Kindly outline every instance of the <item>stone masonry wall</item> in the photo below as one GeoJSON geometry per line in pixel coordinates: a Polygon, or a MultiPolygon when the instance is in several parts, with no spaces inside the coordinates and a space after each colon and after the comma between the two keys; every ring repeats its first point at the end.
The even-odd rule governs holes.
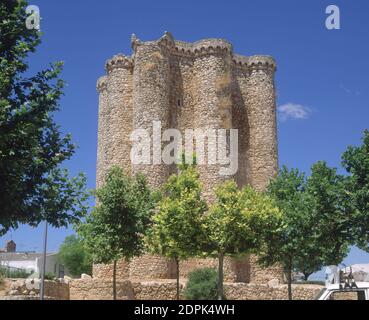
{"type": "Polygon", "coordinates": [[[257,257],[255,255],[251,255],[249,259],[250,259],[250,263],[249,278],[251,283],[260,284],[265,284],[272,280],[277,279],[280,283],[284,283],[285,281],[284,277],[283,268],[277,265],[272,267],[264,268],[259,265],[257,261],[257,257]]]}
{"type": "MultiPolygon", "coordinates": [[[[28,300],[39,299],[40,293],[40,279],[6,279],[6,286],[9,288],[5,294],[7,300],[28,300]]],[[[67,282],[62,279],[53,281],[49,280],[45,280],[45,299],[50,300],[69,300],[69,287],[67,282]]]]}
{"type": "MultiPolygon", "coordinates": [[[[176,284],[175,280],[166,280],[164,281],[126,281],[117,283],[117,297],[121,300],[175,300],[176,296],[176,284]]],[[[235,283],[225,283],[224,287],[226,296],[228,300],[285,300],[288,298],[287,289],[287,285],[270,286],[257,284],[235,283]]],[[[74,280],[70,281],[70,300],[112,300],[112,282],[98,279],[91,279],[89,280],[74,280]]],[[[293,285],[293,298],[297,300],[313,300],[319,293],[323,287],[318,285],[293,285]]],[[[180,298],[184,300],[183,291],[186,283],[181,282],[180,286],[181,294],[180,298]]]]}
{"type": "MultiPolygon", "coordinates": [[[[119,261],[117,265],[117,279],[121,281],[129,279],[151,280],[166,279],[176,279],[176,268],[174,260],[164,258],[159,256],[147,255],[134,258],[128,263],[123,260],[119,261]]],[[[281,267],[277,266],[266,268],[261,267],[257,262],[257,256],[251,255],[241,258],[225,257],[224,262],[224,279],[228,282],[239,282],[259,284],[265,284],[272,280],[278,280],[279,283],[284,283],[283,271],[281,267]]],[[[200,268],[209,267],[217,269],[218,265],[218,260],[214,258],[209,258],[205,259],[199,258],[191,258],[189,259],[180,261],[180,278],[184,279],[187,278],[190,272],[200,268]]],[[[93,268],[93,277],[98,279],[110,281],[113,275],[113,265],[95,264],[93,268]]]]}

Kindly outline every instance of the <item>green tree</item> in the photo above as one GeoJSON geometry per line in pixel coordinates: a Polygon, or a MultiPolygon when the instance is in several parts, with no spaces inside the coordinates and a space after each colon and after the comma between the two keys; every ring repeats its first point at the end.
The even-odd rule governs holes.
{"type": "Polygon", "coordinates": [[[285,166],[281,169],[278,176],[270,184],[267,191],[281,211],[281,217],[277,231],[272,235],[267,237],[260,255],[260,261],[266,265],[279,264],[283,267],[288,283],[288,291],[289,299],[292,299],[292,271],[303,272],[306,279],[312,273],[319,270],[323,265],[338,264],[347,255],[349,242],[347,221],[351,218],[346,209],[344,191],[345,178],[336,174],[336,170],[330,168],[323,162],[319,162],[311,167],[311,176],[307,178],[296,169],[288,170],[285,166]]]}
{"type": "Polygon", "coordinates": [[[204,214],[207,209],[206,203],[201,196],[201,186],[199,180],[199,175],[197,171],[195,162],[190,165],[183,163],[179,166],[179,174],[170,176],[164,187],[164,196],[158,204],[157,211],[152,219],[153,224],[147,235],[147,240],[148,248],[150,252],[174,259],[176,263],[177,289],[177,301],[179,298],[179,261],[198,254],[205,237],[203,225],[203,220],[204,214]]]}
{"type": "Polygon", "coordinates": [[[349,175],[346,185],[346,190],[351,206],[350,210],[354,210],[351,219],[352,226],[351,231],[355,238],[355,243],[362,249],[369,252],[369,173],[369,131],[365,129],[362,139],[362,144],[357,147],[349,146],[342,156],[342,165],[349,175]]]}
{"type": "Polygon", "coordinates": [[[260,234],[266,229],[272,231],[276,219],[278,219],[279,211],[270,198],[254,190],[250,186],[246,186],[241,191],[233,180],[229,180],[217,187],[215,191],[216,196],[216,200],[206,216],[206,231],[209,238],[208,254],[217,256],[219,264],[218,269],[218,299],[222,300],[224,296],[223,287],[223,262],[226,255],[236,256],[256,251],[260,246],[260,234]]]}
{"type": "Polygon", "coordinates": [[[75,147],[72,143],[70,135],[63,135],[53,119],[53,114],[59,110],[59,100],[62,94],[64,82],[58,78],[62,68],[62,63],[56,63],[32,76],[25,77],[25,73],[28,69],[27,59],[30,53],[34,52],[40,41],[40,33],[36,30],[27,28],[25,23],[27,16],[25,9],[28,2],[21,0],[5,0],[0,2],[0,146],[0,205],[1,209],[0,224],[0,234],[4,234],[11,228],[16,228],[19,223],[27,223],[35,226],[45,219],[55,227],[65,226],[78,220],[86,211],[84,203],[88,195],[84,192],[85,184],[85,179],[82,174],[71,180],[67,171],[60,167],[63,161],[70,159],[75,151],[75,147]]]}
{"type": "Polygon", "coordinates": [[[61,263],[67,268],[71,275],[77,277],[84,273],[92,275],[92,260],[83,244],[82,240],[75,235],[67,236],[64,241],[60,247],[58,255],[61,263]]]}
{"type": "Polygon", "coordinates": [[[283,167],[276,178],[270,184],[268,188],[268,194],[275,199],[275,202],[281,211],[281,215],[277,231],[272,235],[264,234],[263,246],[259,253],[259,262],[267,266],[278,264],[282,266],[287,279],[288,287],[288,298],[292,301],[292,273],[296,266],[296,260],[307,255],[305,250],[311,245],[310,228],[309,230],[310,215],[315,205],[313,198],[305,191],[305,176],[298,171],[293,169],[290,171],[285,167],[283,167]]]}
{"type": "Polygon", "coordinates": [[[337,174],[337,169],[328,167],[324,161],[320,161],[312,165],[310,175],[306,180],[306,192],[311,195],[314,200],[314,210],[310,212],[311,221],[310,224],[311,234],[315,234],[311,241],[310,250],[307,257],[296,267],[305,274],[306,278],[311,274],[328,265],[337,265],[347,256],[350,245],[353,241],[351,230],[352,211],[350,201],[346,191],[346,186],[348,181],[347,177],[337,174]]]}
{"type": "Polygon", "coordinates": [[[144,247],[143,236],[150,223],[150,214],[155,205],[155,199],[154,195],[148,187],[145,178],[141,175],[130,177],[124,174],[122,170],[118,167],[112,167],[107,174],[105,183],[101,188],[96,191],[97,202],[98,204],[87,218],[85,223],[82,223],[77,226],[78,233],[81,237],[84,244],[95,263],[113,263],[113,298],[116,299],[116,273],[117,261],[124,258],[127,261],[133,257],[140,255],[144,247]]]}

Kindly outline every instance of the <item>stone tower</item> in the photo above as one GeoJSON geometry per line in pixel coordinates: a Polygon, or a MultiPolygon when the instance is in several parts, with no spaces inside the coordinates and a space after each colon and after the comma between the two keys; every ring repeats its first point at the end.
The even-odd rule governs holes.
{"type": "MultiPolygon", "coordinates": [[[[137,164],[131,163],[130,155],[132,144],[129,137],[134,129],[144,129],[153,134],[153,121],[161,121],[161,132],[172,127],[183,133],[186,129],[238,129],[238,171],[230,176],[219,175],[220,164],[208,163],[198,166],[205,196],[212,201],[214,186],[225,179],[232,178],[241,186],[249,184],[259,190],[263,190],[271,177],[277,173],[278,166],[274,77],[276,66],[272,57],[259,55],[247,57],[234,54],[231,43],[221,39],[207,39],[190,43],[175,40],[167,31],[159,40],[142,42],[133,35],[131,40],[133,52],[132,56],[118,55],[107,61],[106,66],[107,74],[99,79],[97,85],[99,96],[98,152],[97,163],[97,187],[102,185],[105,173],[113,165],[119,165],[128,173],[144,172],[151,186],[157,187],[163,184],[171,173],[175,172],[175,166],[155,161],[157,150],[151,149],[150,154],[153,161],[149,164],[137,164]]],[[[122,276],[132,277],[145,275],[150,278],[167,278],[173,276],[171,263],[160,257],[145,256],[133,260],[129,266],[121,266],[122,276]]],[[[253,274],[258,273],[250,261],[236,261],[229,259],[228,264],[229,278],[236,280],[241,278],[251,280],[253,274]]],[[[181,266],[185,276],[191,268],[214,263],[209,261],[192,259],[181,266]]],[[[213,142],[208,139],[205,143],[205,149],[209,149],[213,142]]]]}
{"type": "Polygon", "coordinates": [[[10,253],[15,253],[16,251],[16,243],[12,240],[11,240],[6,243],[5,252],[10,253]]]}

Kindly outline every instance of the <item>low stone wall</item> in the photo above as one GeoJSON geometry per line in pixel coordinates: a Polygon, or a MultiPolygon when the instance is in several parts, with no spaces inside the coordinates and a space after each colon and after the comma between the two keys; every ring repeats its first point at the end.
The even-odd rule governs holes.
{"type": "MultiPolygon", "coordinates": [[[[176,285],[176,280],[168,280],[164,281],[159,281],[137,282],[133,282],[132,284],[134,295],[135,300],[176,300],[176,292],[177,294],[176,285]]],[[[185,285],[182,281],[180,284],[180,299],[184,299],[183,292],[185,285]]]]}
{"type": "MultiPolygon", "coordinates": [[[[250,280],[249,276],[250,272],[250,263],[248,257],[241,258],[237,258],[225,257],[224,262],[224,280],[228,282],[249,282],[250,280]]],[[[200,268],[209,267],[216,269],[218,268],[218,259],[205,259],[193,258],[180,262],[180,277],[187,278],[190,272],[200,268]]]]}
{"type": "MultiPolygon", "coordinates": [[[[117,300],[176,300],[176,280],[171,280],[141,282],[129,281],[117,281],[117,300]]],[[[112,281],[97,279],[74,279],[69,281],[70,296],[70,300],[113,300],[113,285],[112,281]]],[[[184,287],[184,283],[181,283],[180,287],[182,292],[184,287]]]]}
{"type": "MultiPolygon", "coordinates": [[[[176,300],[176,280],[168,279],[170,280],[146,281],[125,281],[117,283],[117,298],[123,300],[176,300]]],[[[277,285],[237,283],[225,283],[224,289],[227,299],[232,300],[285,300],[288,298],[287,285],[277,285]]],[[[70,286],[70,300],[112,300],[112,282],[99,279],[86,279],[84,280],[71,280],[69,284],[70,286]]],[[[293,298],[297,300],[313,300],[319,293],[323,287],[318,285],[293,285],[293,298]]],[[[185,285],[185,281],[181,279],[180,287],[181,293],[181,299],[184,299],[183,292],[185,285]]]]}
{"type": "MultiPolygon", "coordinates": [[[[93,272],[93,277],[103,279],[107,279],[109,280],[113,278],[113,264],[94,264],[92,274],[93,272]]],[[[117,263],[117,279],[121,280],[128,279],[129,277],[129,263],[128,263],[124,260],[119,260],[117,263]]]]}
{"type": "MultiPolygon", "coordinates": [[[[145,280],[150,281],[154,279],[176,279],[176,268],[174,260],[147,254],[142,256],[134,258],[129,262],[123,260],[118,262],[117,267],[117,279],[120,281],[131,279],[145,280]]],[[[239,258],[225,257],[224,262],[224,279],[228,282],[239,282],[264,284],[276,278],[280,283],[284,282],[282,269],[279,267],[263,268],[258,265],[256,256],[252,255],[239,258]]],[[[196,269],[207,267],[218,268],[218,260],[209,258],[205,259],[199,258],[192,258],[186,260],[180,261],[180,278],[187,278],[190,272],[196,269]]],[[[97,264],[93,266],[93,277],[109,281],[113,278],[113,265],[97,264]]]]}
{"type": "Polygon", "coordinates": [[[281,283],[284,283],[285,281],[283,272],[283,268],[277,265],[272,267],[264,268],[259,265],[258,260],[256,255],[250,255],[249,258],[250,267],[249,274],[250,283],[261,284],[266,284],[270,281],[276,279],[281,283]]]}
{"type": "MultiPolygon", "coordinates": [[[[70,300],[113,300],[113,285],[112,281],[109,281],[97,279],[73,279],[69,281],[70,300]]],[[[135,298],[133,293],[131,281],[117,281],[117,300],[132,300],[135,298]]]]}
{"type": "MultiPolygon", "coordinates": [[[[28,300],[39,299],[41,282],[40,279],[6,279],[7,285],[8,290],[6,291],[3,299],[12,300],[28,300]]],[[[58,280],[45,280],[45,299],[52,300],[69,300],[69,287],[67,283],[62,279],[58,280]]]]}
{"type": "MultiPolygon", "coordinates": [[[[288,289],[287,285],[270,286],[266,284],[254,284],[233,283],[229,284],[225,284],[224,288],[226,296],[228,300],[288,300],[288,289]]],[[[323,286],[317,285],[292,285],[292,294],[294,300],[314,300],[323,288],[323,286]]]]}
{"type": "Polygon", "coordinates": [[[144,279],[148,280],[157,279],[170,279],[175,277],[175,269],[172,260],[159,256],[146,254],[139,257],[136,257],[131,260],[129,264],[129,279],[144,279]]]}

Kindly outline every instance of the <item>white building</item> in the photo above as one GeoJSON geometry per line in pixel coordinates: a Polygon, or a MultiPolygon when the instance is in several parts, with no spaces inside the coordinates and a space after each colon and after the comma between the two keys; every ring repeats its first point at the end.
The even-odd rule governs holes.
{"type": "MultiPolygon", "coordinates": [[[[43,253],[27,252],[16,252],[16,246],[14,242],[10,241],[3,252],[0,251],[0,266],[1,266],[10,270],[25,270],[30,273],[34,277],[39,275],[43,267],[43,253]]],[[[58,278],[62,278],[66,275],[64,267],[58,260],[58,253],[47,253],[46,260],[46,273],[53,274],[58,278]]]]}

